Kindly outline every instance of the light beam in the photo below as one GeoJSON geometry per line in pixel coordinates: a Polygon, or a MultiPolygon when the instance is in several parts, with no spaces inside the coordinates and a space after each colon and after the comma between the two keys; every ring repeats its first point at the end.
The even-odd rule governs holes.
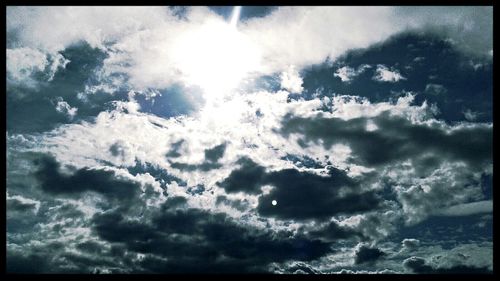
{"type": "Polygon", "coordinates": [[[236,28],[238,20],[239,20],[241,10],[241,6],[235,6],[233,9],[231,17],[230,24],[232,27],[236,28]]]}

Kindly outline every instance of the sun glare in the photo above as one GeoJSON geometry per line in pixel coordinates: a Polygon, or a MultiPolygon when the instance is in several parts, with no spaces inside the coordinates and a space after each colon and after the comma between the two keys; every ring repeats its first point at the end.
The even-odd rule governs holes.
{"type": "Polygon", "coordinates": [[[222,96],[238,86],[242,79],[251,72],[258,70],[260,57],[257,46],[248,38],[236,29],[236,23],[231,24],[221,20],[217,21],[213,20],[196,29],[183,35],[177,43],[174,56],[187,84],[200,86],[203,90],[207,98],[222,96]]]}

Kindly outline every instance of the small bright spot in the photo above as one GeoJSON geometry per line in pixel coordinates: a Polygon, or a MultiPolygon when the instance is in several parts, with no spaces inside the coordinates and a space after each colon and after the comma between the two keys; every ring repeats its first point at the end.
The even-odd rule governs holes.
{"type": "Polygon", "coordinates": [[[277,201],[276,200],[272,200],[272,205],[275,206],[277,205],[277,201]]]}

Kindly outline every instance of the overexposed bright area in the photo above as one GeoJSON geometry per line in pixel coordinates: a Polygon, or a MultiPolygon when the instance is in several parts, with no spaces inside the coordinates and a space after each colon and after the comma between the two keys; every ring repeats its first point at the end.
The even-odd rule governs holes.
{"type": "Polygon", "coordinates": [[[195,85],[201,87],[205,93],[209,98],[215,96],[227,94],[229,90],[235,89],[244,77],[254,71],[258,71],[260,63],[260,53],[257,45],[244,35],[237,30],[235,26],[218,19],[209,21],[202,25],[179,36],[179,40],[174,43],[173,54],[175,65],[181,72],[183,81],[189,85],[195,85]]]}

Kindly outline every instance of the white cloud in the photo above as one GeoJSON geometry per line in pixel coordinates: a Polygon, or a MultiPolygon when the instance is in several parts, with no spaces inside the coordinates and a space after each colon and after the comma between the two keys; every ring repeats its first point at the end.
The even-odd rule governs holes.
{"type": "Polygon", "coordinates": [[[59,112],[65,114],[71,121],[77,113],[78,109],[76,107],[72,107],[65,101],[60,97],[57,99],[56,110],[59,112]]]}
{"type": "Polygon", "coordinates": [[[34,49],[26,48],[20,48],[18,49],[7,49],[7,72],[11,75],[12,79],[18,81],[27,79],[35,71],[43,71],[48,63],[46,59],[46,55],[43,53],[34,49]]]}
{"type": "Polygon", "coordinates": [[[400,80],[406,80],[406,78],[401,75],[398,71],[392,68],[390,70],[387,66],[379,64],[380,65],[377,65],[376,73],[373,78],[373,80],[383,82],[390,82],[392,83],[397,82],[400,80]]]}
{"type": "Polygon", "coordinates": [[[395,8],[395,13],[399,19],[395,24],[401,24],[411,29],[418,29],[436,33],[451,39],[459,49],[473,54],[486,56],[490,54],[493,46],[493,6],[435,6],[431,7],[419,6],[404,6],[395,8]]]}
{"type": "Polygon", "coordinates": [[[350,81],[357,76],[362,73],[367,69],[372,67],[369,65],[365,64],[360,66],[356,69],[346,66],[339,68],[334,74],[335,77],[339,77],[340,78],[342,82],[348,82],[350,81]]]}
{"type": "Polygon", "coordinates": [[[286,90],[287,90],[291,93],[300,93],[304,90],[303,89],[302,85],[303,81],[298,72],[295,68],[294,66],[290,66],[288,70],[283,72],[282,73],[280,77],[281,79],[281,87],[286,90]]]}
{"type": "Polygon", "coordinates": [[[467,109],[467,110],[463,112],[464,116],[466,119],[467,120],[472,122],[472,121],[476,120],[479,114],[479,112],[475,112],[469,109],[467,109]]]}
{"type": "Polygon", "coordinates": [[[7,67],[7,77],[10,82],[18,84],[22,83],[27,86],[34,87],[36,86],[36,81],[33,77],[33,73],[42,73],[46,80],[47,81],[51,81],[59,68],[64,68],[69,61],[60,54],[56,53],[53,55],[49,55],[36,49],[34,49],[27,47],[21,47],[23,48],[7,49],[6,59],[7,67]]]}
{"type": "Polygon", "coordinates": [[[284,69],[288,64],[293,64],[300,68],[306,65],[323,62],[327,57],[334,59],[350,48],[362,48],[381,40],[400,30],[398,26],[392,25],[393,12],[392,8],[384,7],[280,7],[271,14],[263,18],[251,19],[241,24],[241,30],[257,42],[262,47],[263,59],[266,63],[266,71],[271,72],[284,69]],[[377,22],[377,29],[372,28],[373,22],[377,22]]]}
{"type": "MultiPolygon", "coordinates": [[[[91,46],[100,48],[109,55],[102,70],[103,78],[110,80],[112,74],[122,74],[129,78],[129,85],[135,90],[143,90],[147,88],[162,88],[184,79],[187,71],[180,66],[179,57],[175,55],[176,45],[182,36],[198,30],[207,22],[224,21],[222,17],[205,7],[189,7],[185,16],[181,18],[175,15],[172,9],[160,7],[7,7],[7,31],[17,35],[10,39],[9,45],[27,47],[55,55],[59,51],[72,44],[82,41],[88,42],[91,46]]],[[[361,7],[280,7],[267,16],[247,20],[238,25],[242,37],[250,44],[256,46],[262,63],[257,70],[261,73],[266,74],[287,71],[290,65],[294,65],[299,70],[308,65],[323,62],[327,58],[333,60],[348,50],[355,48],[363,48],[385,39],[394,34],[411,28],[418,29],[431,26],[453,31],[445,33],[458,40],[458,36],[471,45],[491,46],[491,35],[485,34],[489,32],[476,32],[480,27],[484,29],[490,25],[490,8],[463,7],[446,11],[441,8],[361,7]],[[456,30],[463,30],[462,34],[456,30]]],[[[396,81],[403,78],[394,72],[382,71],[381,79],[388,81],[396,81]]],[[[222,73],[233,73],[228,68],[222,73]]],[[[252,56],[241,55],[241,59],[252,56]]],[[[119,83],[114,75],[114,83],[119,83]]]]}
{"type": "MultiPolygon", "coordinates": [[[[385,175],[393,184],[399,201],[402,205],[402,209],[404,213],[405,221],[408,225],[413,225],[424,220],[435,213],[437,209],[445,209],[451,206],[464,203],[468,201],[481,199],[482,191],[480,186],[471,184],[471,177],[477,180],[480,176],[481,172],[471,172],[470,167],[459,162],[448,162],[443,164],[432,172],[432,174],[425,177],[419,177],[418,173],[411,164],[398,164],[387,169],[385,175]]],[[[445,212],[451,212],[456,209],[451,209],[453,210],[445,212]]]]}
{"type": "Polygon", "coordinates": [[[41,49],[50,52],[62,51],[65,47],[83,40],[87,42],[92,46],[104,48],[104,43],[118,40],[127,34],[135,33],[160,23],[173,17],[169,9],[165,7],[89,7],[68,6],[64,7],[7,7],[7,29],[16,32],[16,37],[22,45],[41,49]]]}

